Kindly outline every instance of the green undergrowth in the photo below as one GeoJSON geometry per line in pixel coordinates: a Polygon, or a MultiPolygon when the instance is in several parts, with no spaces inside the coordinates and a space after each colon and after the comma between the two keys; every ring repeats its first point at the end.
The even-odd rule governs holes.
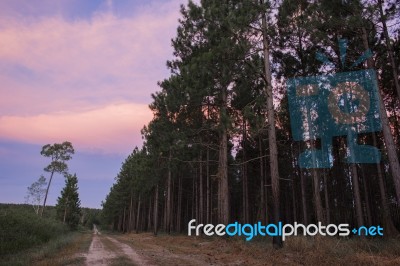
{"type": "Polygon", "coordinates": [[[76,232],[71,232],[52,239],[41,245],[30,248],[10,254],[0,256],[0,266],[11,265],[68,265],[83,265],[85,260],[84,255],[87,251],[90,244],[91,237],[90,231],[74,231],[76,232]],[[76,256],[77,254],[81,256],[76,256]]]}
{"type": "Polygon", "coordinates": [[[0,256],[6,255],[10,255],[23,250],[46,243],[51,240],[64,235],[70,232],[70,229],[65,225],[51,217],[41,217],[35,213],[32,209],[21,207],[14,207],[4,206],[0,206],[0,256]]]}

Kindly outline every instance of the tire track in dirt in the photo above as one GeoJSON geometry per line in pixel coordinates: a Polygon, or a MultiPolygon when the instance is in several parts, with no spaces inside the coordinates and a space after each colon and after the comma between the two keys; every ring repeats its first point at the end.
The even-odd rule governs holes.
{"type": "Polygon", "coordinates": [[[139,255],[133,248],[126,244],[121,242],[110,236],[100,236],[100,233],[94,225],[94,232],[92,241],[87,255],[86,256],[86,265],[90,266],[95,265],[108,265],[112,264],[112,260],[123,257],[128,259],[133,265],[142,266],[153,265],[139,255]]]}
{"type": "Polygon", "coordinates": [[[114,245],[118,247],[120,251],[122,251],[126,257],[130,259],[134,264],[134,265],[143,266],[147,265],[149,266],[153,265],[148,262],[148,261],[144,259],[135,251],[128,245],[117,240],[111,237],[107,237],[107,239],[111,241],[114,245]]]}
{"type": "Polygon", "coordinates": [[[88,253],[86,256],[86,265],[108,265],[110,260],[116,257],[116,254],[105,249],[105,248],[98,235],[94,233],[93,237],[88,253]]]}

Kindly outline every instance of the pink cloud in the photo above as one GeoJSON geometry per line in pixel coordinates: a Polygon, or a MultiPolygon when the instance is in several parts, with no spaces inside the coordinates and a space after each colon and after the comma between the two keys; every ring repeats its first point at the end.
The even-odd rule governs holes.
{"type": "Polygon", "coordinates": [[[179,4],[176,0],[143,7],[138,15],[131,18],[119,18],[110,13],[97,13],[89,20],[67,21],[60,16],[39,18],[36,22],[12,19],[0,19],[0,68],[8,71],[0,71],[1,95],[7,96],[0,99],[0,113],[15,114],[37,114],[48,111],[77,109],[98,104],[103,105],[112,100],[120,101],[146,103],[150,100],[150,93],[158,89],[156,83],[168,74],[164,63],[171,57],[172,52],[170,40],[175,34],[179,15],[179,4]]]}
{"type": "Polygon", "coordinates": [[[101,108],[83,112],[63,112],[51,114],[44,114],[32,116],[6,116],[0,117],[0,138],[4,139],[36,144],[42,144],[60,142],[67,140],[72,142],[77,148],[89,151],[97,151],[109,153],[129,153],[135,145],[139,145],[141,141],[140,129],[151,120],[152,114],[150,110],[146,106],[137,104],[120,104],[106,106],[101,108]]]}
{"type": "Polygon", "coordinates": [[[175,35],[178,22],[180,0],[172,0],[161,3],[154,3],[140,8],[133,17],[118,17],[107,11],[96,12],[90,19],[69,21],[61,16],[45,17],[25,19],[6,17],[0,19],[0,139],[42,144],[67,140],[84,149],[123,153],[129,152],[136,145],[141,145],[140,129],[151,120],[152,115],[147,106],[151,102],[150,94],[158,90],[157,82],[169,75],[164,63],[173,56],[170,41],[175,35]]]}

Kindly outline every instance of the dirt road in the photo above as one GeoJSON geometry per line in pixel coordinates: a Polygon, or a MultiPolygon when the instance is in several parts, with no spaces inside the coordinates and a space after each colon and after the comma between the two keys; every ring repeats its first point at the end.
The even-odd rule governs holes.
{"type": "Polygon", "coordinates": [[[113,264],[134,265],[152,265],[150,262],[140,256],[128,245],[118,240],[111,236],[102,236],[94,225],[94,230],[92,241],[87,255],[86,256],[86,265],[109,265],[113,264]]]}

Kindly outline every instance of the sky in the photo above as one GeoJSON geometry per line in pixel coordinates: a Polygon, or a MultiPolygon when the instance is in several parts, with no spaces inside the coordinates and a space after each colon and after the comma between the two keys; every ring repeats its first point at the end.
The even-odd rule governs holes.
{"type": "MultiPolygon", "coordinates": [[[[23,203],[28,187],[42,175],[49,177],[42,169],[50,163],[49,158],[42,157],[40,153],[42,145],[71,141],[76,153],[68,163],[70,173],[77,173],[81,207],[100,208],[124,160],[136,146],[142,146],[140,130],[153,118],[148,106],[151,102],[151,94],[158,90],[157,82],[167,77],[169,73],[165,62],[172,58],[171,39],[175,37],[179,16],[179,6],[187,0],[43,0],[39,1],[23,0],[1,0],[0,5],[0,203],[23,203]]],[[[64,183],[64,176],[54,175],[48,198],[48,205],[55,205],[64,183]]]]}

